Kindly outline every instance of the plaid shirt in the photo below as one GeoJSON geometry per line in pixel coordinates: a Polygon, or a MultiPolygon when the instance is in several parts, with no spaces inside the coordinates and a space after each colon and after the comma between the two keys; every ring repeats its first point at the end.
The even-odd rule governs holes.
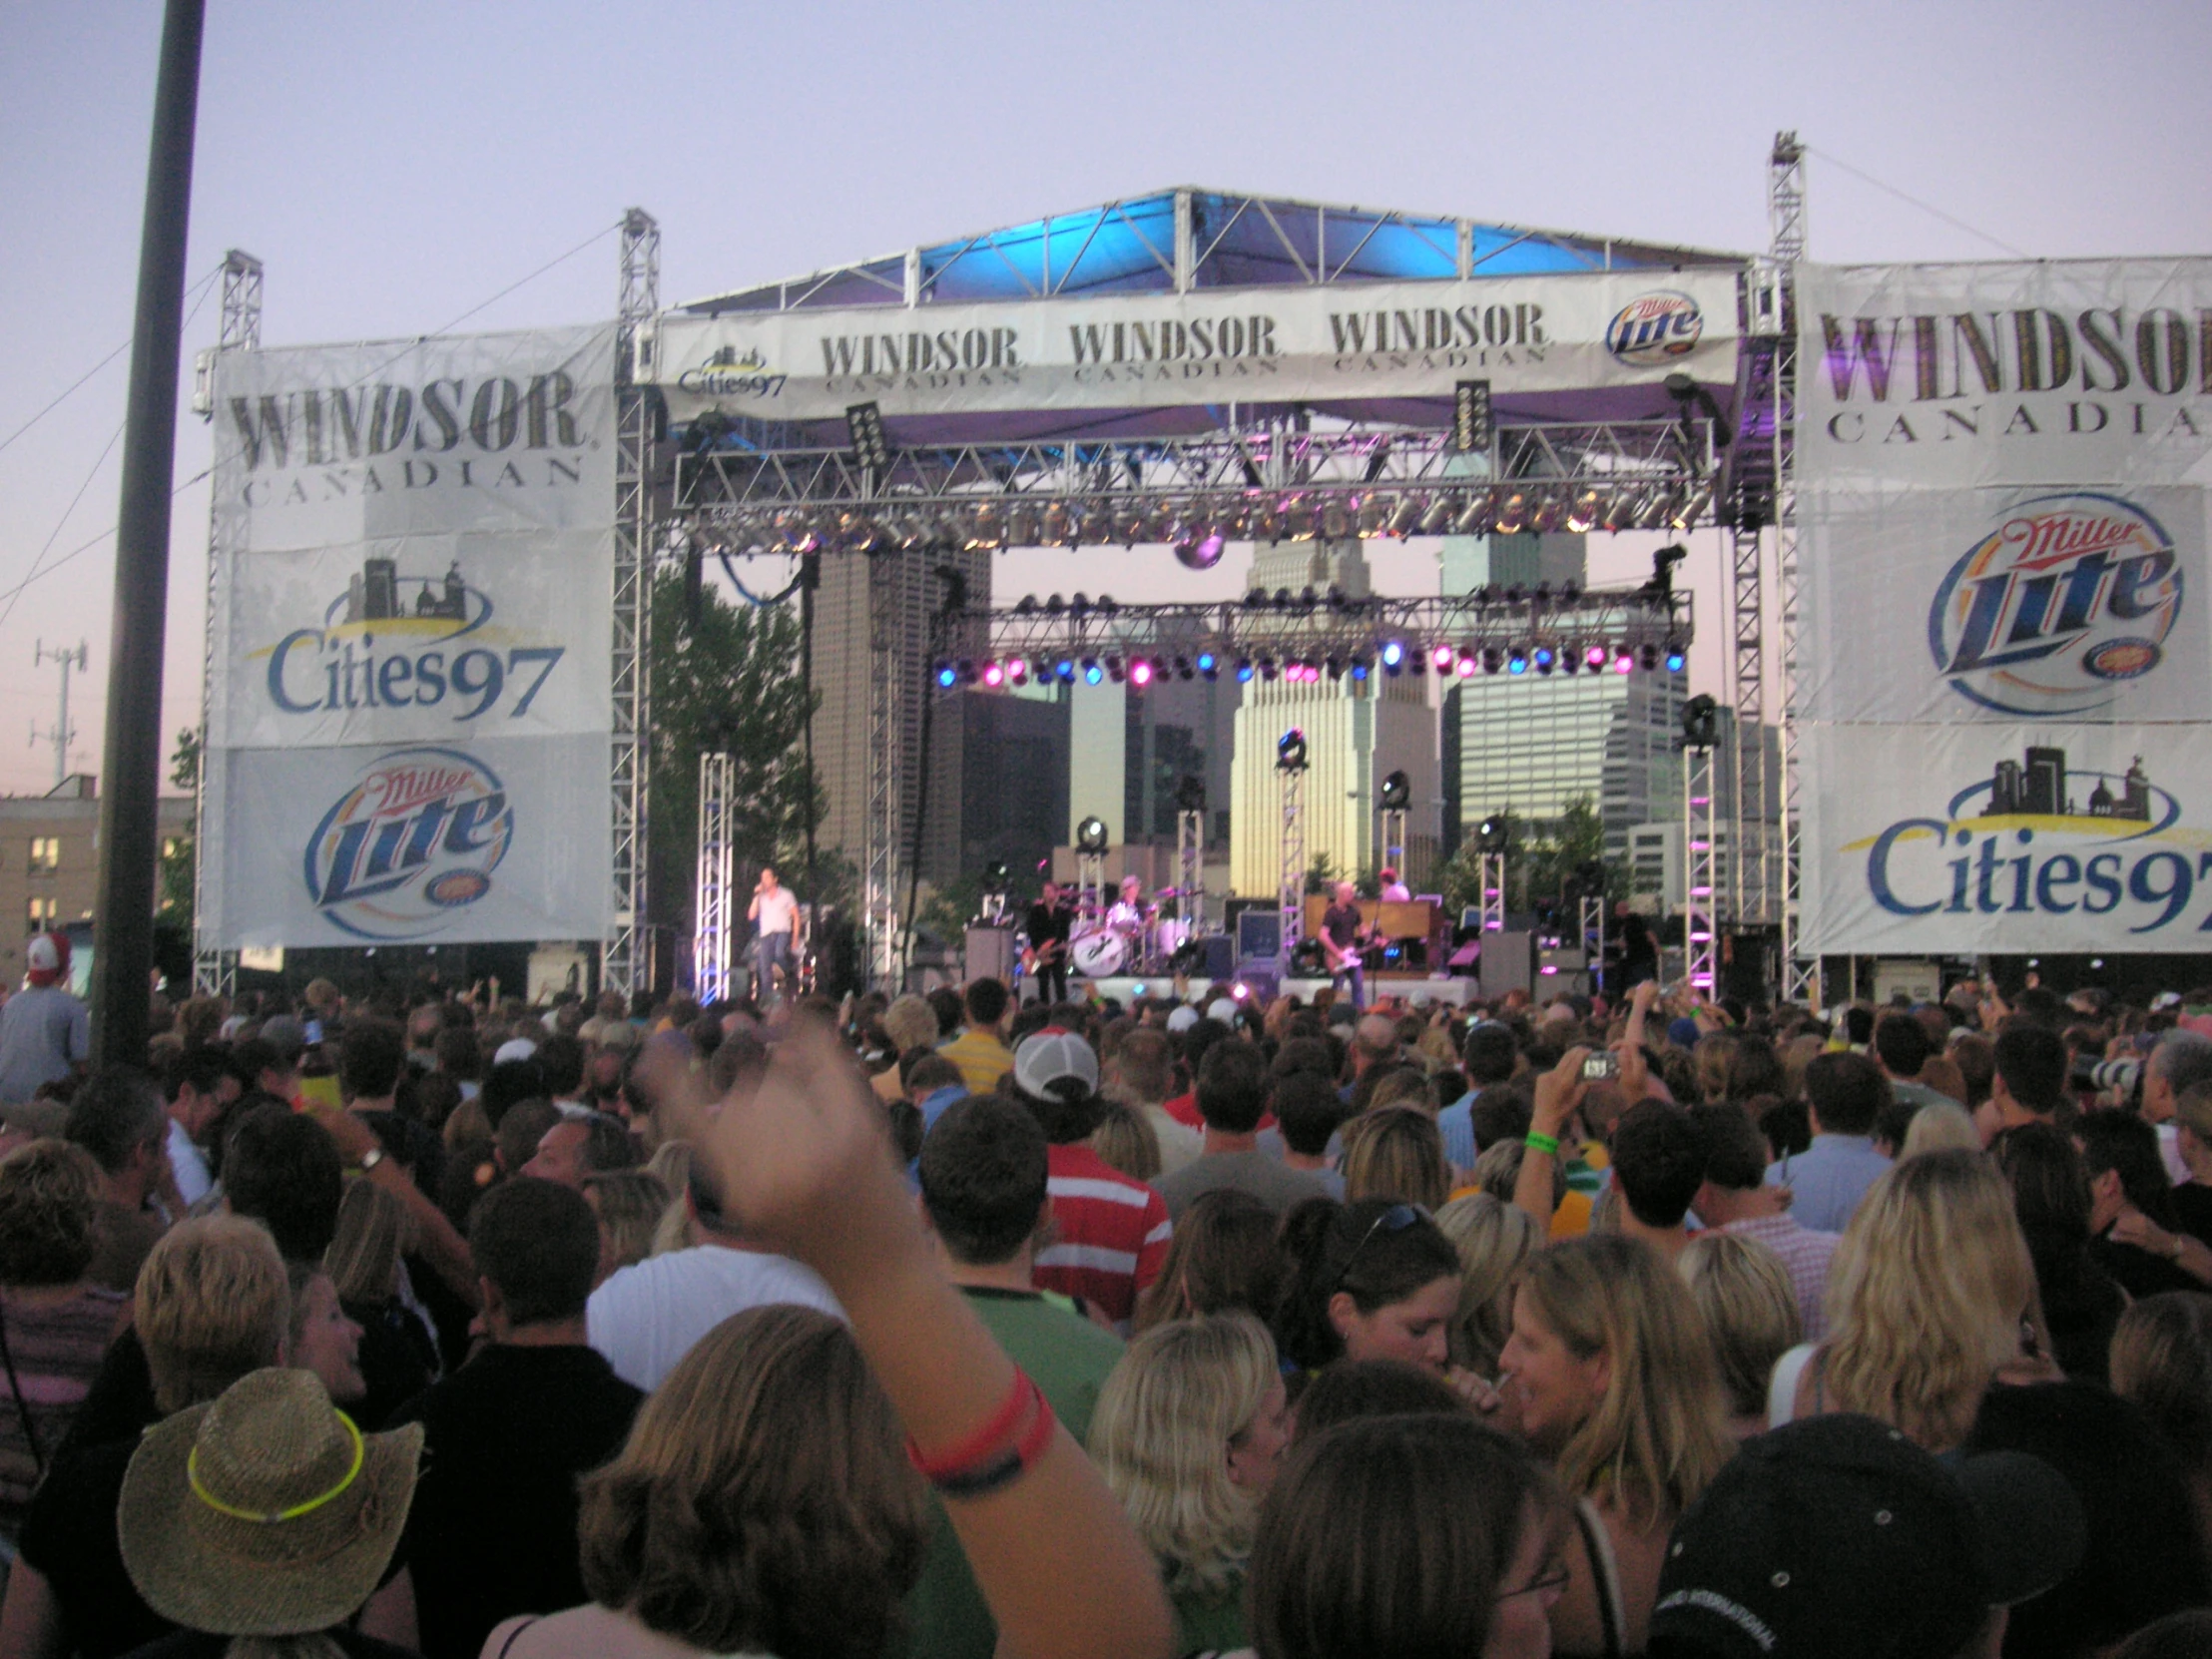
{"type": "Polygon", "coordinates": [[[1753,1240],[1770,1248],[1782,1262],[1788,1274],[1800,1308],[1803,1342],[1816,1344],[1825,1338],[1828,1328],[1825,1306],[1825,1294],[1831,1261],[1840,1243],[1840,1235],[1809,1230],[1787,1214],[1747,1218],[1726,1224],[1720,1231],[1753,1240]]]}

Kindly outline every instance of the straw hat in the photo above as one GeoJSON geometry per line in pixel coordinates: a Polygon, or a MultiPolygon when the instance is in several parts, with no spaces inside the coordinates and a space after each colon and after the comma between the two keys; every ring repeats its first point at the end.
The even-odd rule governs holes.
{"type": "Polygon", "coordinates": [[[147,1431],[129,1466],[117,1514],[121,1552],[132,1579],[153,1610],[187,1628],[224,1635],[291,1635],[323,1630],[348,1616],[373,1593],[393,1553],[409,1508],[423,1436],[420,1423],[366,1436],[332,1406],[320,1381],[309,1371],[270,1369],[245,1377],[212,1403],[183,1409],[147,1431]]]}

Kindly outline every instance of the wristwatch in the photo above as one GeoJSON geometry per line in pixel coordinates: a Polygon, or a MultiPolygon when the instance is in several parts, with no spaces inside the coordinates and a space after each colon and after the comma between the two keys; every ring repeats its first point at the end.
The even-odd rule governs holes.
{"type": "Polygon", "coordinates": [[[384,1161],[387,1155],[383,1147],[374,1145],[362,1155],[356,1167],[364,1175],[370,1172],[379,1164],[384,1161]]]}

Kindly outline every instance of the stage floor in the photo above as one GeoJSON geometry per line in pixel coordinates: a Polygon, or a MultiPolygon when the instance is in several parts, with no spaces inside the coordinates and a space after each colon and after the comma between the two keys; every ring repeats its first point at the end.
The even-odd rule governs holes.
{"type": "MultiPolygon", "coordinates": [[[[1370,1003],[1392,997],[1410,1005],[1441,1004],[1463,1007],[1480,995],[1479,982],[1470,978],[1387,978],[1370,975],[1365,984],[1370,1003]]],[[[1089,980],[1072,978],[1070,990],[1079,993],[1088,986],[1100,995],[1126,1004],[1138,997],[1177,994],[1176,982],[1171,975],[1145,976],[1124,975],[1089,980]]],[[[1293,977],[1282,982],[1282,990],[1312,1004],[1318,992],[1329,989],[1331,979],[1293,977]]],[[[1186,994],[1197,994],[1206,987],[1195,980],[1186,986],[1186,994]]]]}

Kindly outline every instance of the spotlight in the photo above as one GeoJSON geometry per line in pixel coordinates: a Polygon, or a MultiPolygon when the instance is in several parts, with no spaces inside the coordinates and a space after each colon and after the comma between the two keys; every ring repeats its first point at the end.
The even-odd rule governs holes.
{"type": "Polygon", "coordinates": [[[1176,806],[1179,812],[1204,812],[1206,805],[1206,789],[1204,777],[1200,774],[1186,773],[1179,778],[1176,794],[1176,806]]]}
{"type": "Polygon", "coordinates": [[[1249,683],[1254,678],[1255,666],[1250,658],[1240,658],[1236,664],[1235,673],[1236,680],[1241,684],[1249,683]]]}
{"type": "Polygon", "coordinates": [[[1003,859],[993,859],[987,863],[981,877],[981,890],[987,894],[1004,894],[1010,882],[1010,868],[1003,859]]]}
{"type": "Polygon", "coordinates": [[[971,685],[975,684],[979,678],[976,667],[972,660],[962,659],[958,666],[958,674],[961,682],[971,685]]]}
{"type": "Polygon", "coordinates": [[[1397,672],[1402,665],[1405,653],[1401,641],[1391,640],[1383,643],[1380,653],[1381,660],[1385,670],[1392,673],[1397,672]]]}
{"type": "Polygon", "coordinates": [[[1364,657],[1356,657],[1351,661],[1350,672],[1355,682],[1365,682],[1370,678],[1371,668],[1368,660],[1364,657]]]}
{"type": "Polygon", "coordinates": [[[1659,647],[1647,644],[1640,649],[1640,667],[1648,673],[1658,669],[1660,658],[1659,647]]]}
{"type": "Polygon", "coordinates": [[[1686,669],[1687,661],[1686,651],[1682,645],[1674,641],[1669,641],[1666,650],[1665,665],[1669,673],[1681,673],[1686,669]]]}
{"type": "Polygon", "coordinates": [[[1592,644],[1584,653],[1584,660],[1588,669],[1594,672],[1600,670],[1605,666],[1608,656],[1606,649],[1601,645],[1592,644]]]}
{"type": "Polygon", "coordinates": [[[1438,536],[1448,532],[1454,520],[1455,510],[1450,495],[1439,494],[1430,504],[1420,518],[1417,529],[1421,535],[1438,536]]]}
{"type": "Polygon", "coordinates": [[[1277,678],[1277,665],[1273,657],[1264,655],[1259,660],[1258,666],[1262,680],[1271,683],[1277,678]]]}
{"type": "Polygon", "coordinates": [[[1007,679],[1013,684],[1018,685],[1024,683],[1028,677],[1029,669],[1026,660],[1018,656],[1009,659],[1006,664],[1007,679]]]}
{"type": "Polygon", "coordinates": [[[1581,654],[1571,647],[1560,652],[1556,661],[1556,669],[1563,674],[1573,675],[1579,672],[1582,665],[1581,654]]]}
{"type": "Polygon", "coordinates": [[[1175,558],[1186,568],[1196,571],[1210,570],[1219,563],[1225,549],[1225,538],[1217,530],[1203,535],[1187,534],[1174,543],[1175,558]]]}
{"type": "Polygon", "coordinates": [[[1153,681],[1155,671],[1151,662],[1144,658],[1137,658],[1130,663],[1128,673],[1129,682],[1134,686],[1141,688],[1149,685],[1153,681]]]}
{"type": "Polygon", "coordinates": [[[1514,647],[1507,658],[1507,672],[1512,675],[1524,675],[1528,668],[1528,657],[1522,648],[1514,647]]]}
{"type": "Polygon", "coordinates": [[[1210,682],[1218,677],[1218,660],[1212,652],[1201,652],[1196,660],[1196,668],[1199,675],[1210,682]]]}
{"type": "Polygon", "coordinates": [[[1072,659],[1060,658],[1054,666],[1054,675],[1062,683],[1072,683],[1075,677],[1076,665],[1072,659]]]}
{"type": "Polygon", "coordinates": [[[1462,653],[1456,662],[1456,675],[1462,679],[1472,678],[1477,669],[1477,658],[1472,653],[1462,653]]]}
{"type": "Polygon", "coordinates": [[[936,683],[940,688],[948,689],[957,683],[957,669],[948,662],[941,662],[936,666],[935,675],[936,683]]]}
{"type": "Polygon", "coordinates": [[[1484,649],[1482,653],[1482,668],[1485,675],[1496,675],[1503,665],[1503,655],[1497,647],[1492,646],[1484,649]]]}
{"type": "Polygon", "coordinates": [[[1432,651],[1432,661],[1439,672],[1447,672],[1452,668],[1455,656],[1453,648],[1447,644],[1440,644],[1432,651]]]}
{"type": "Polygon", "coordinates": [[[995,689],[1003,685],[1006,677],[1005,669],[998,661],[993,660],[986,663],[982,671],[982,684],[995,689]]]}
{"type": "Polygon", "coordinates": [[[1325,660],[1325,666],[1329,679],[1333,682],[1341,681],[1345,667],[1343,660],[1339,657],[1332,655],[1325,660]]]}
{"type": "Polygon", "coordinates": [[[1104,677],[1103,671],[1096,658],[1086,658],[1083,662],[1083,677],[1086,684],[1093,686],[1100,684],[1104,677]]]}
{"type": "Polygon", "coordinates": [[[1467,497],[1465,505],[1453,523],[1452,533],[1467,536],[1486,534],[1489,528],[1490,491],[1476,490],[1467,497]]]}
{"type": "Polygon", "coordinates": [[[1533,653],[1533,664],[1538,674],[1549,675],[1555,666],[1556,656],[1549,646],[1538,646],[1533,653]]]}
{"type": "Polygon", "coordinates": [[[1385,533],[1400,538],[1407,536],[1421,522],[1422,504],[1418,497],[1407,495],[1399,500],[1385,522],[1385,533]]]}
{"type": "Polygon", "coordinates": [[[1709,695],[1701,694],[1688,700],[1681,710],[1680,721],[1685,747],[1699,750],[1712,749],[1719,742],[1719,712],[1716,700],[1709,695]]]}
{"type": "Polygon", "coordinates": [[[1482,820],[1478,825],[1476,834],[1478,851],[1487,854],[1502,854],[1508,851],[1510,836],[1510,820],[1503,815],[1492,815],[1482,820]]]}
{"type": "Polygon", "coordinates": [[[1408,808],[1410,799],[1410,783],[1408,775],[1401,769],[1388,774],[1382,783],[1379,800],[1381,809],[1387,811],[1400,811],[1408,808]]]}
{"type": "Polygon", "coordinates": [[[1174,661],[1174,671],[1178,679],[1189,681],[1194,677],[1194,669],[1190,660],[1186,657],[1178,656],[1174,661]]]}
{"type": "Polygon", "coordinates": [[[866,402],[848,406],[845,411],[850,448],[858,463],[880,476],[889,470],[890,451],[878,403],[866,402]]]}
{"type": "Polygon", "coordinates": [[[1631,673],[1635,666],[1635,657],[1633,652],[1625,643],[1619,647],[1614,656],[1613,665],[1616,673],[1625,675],[1631,673]]]}
{"type": "Polygon", "coordinates": [[[1521,491],[1514,491],[1499,503],[1494,522],[1495,529],[1502,534],[1518,534],[1526,522],[1528,507],[1526,496],[1521,491]]]}
{"type": "Polygon", "coordinates": [[[1580,493],[1568,511],[1567,526],[1570,531],[1583,534],[1603,522],[1605,515],[1605,495],[1593,488],[1580,493]]]}
{"type": "Polygon", "coordinates": [[[1076,831],[1076,847],[1083,853],[1096,855],[1104,852],[1111,842],[1108,828],[1104,821],[1095,816],[1089,816],[1079,822],[1076,831]]]}
{"type": "Polygon", "coordinates": [[[1347,539],[1352,534],[1352,522],[1342,501],[1332,497],[1322,509],[1320,523],[1321,535],[1326,539],[1334,541],[1347,539]]]}
{"type": "Polygon", "coordinates": [[[1121,683],[1124,678],[1124,660],[1117,654],[1107,657],[1105,661],[1108,674],[1115,683],[1121,683]]]}
{"type": "Polygon", "coordinates": [[[1277,767],[1279,771],[1287,773],[1302,772],[1308,767],[1308,746],[1305,734],[1299,728],[1292,728],[1279,738],[1277,767]]]}

